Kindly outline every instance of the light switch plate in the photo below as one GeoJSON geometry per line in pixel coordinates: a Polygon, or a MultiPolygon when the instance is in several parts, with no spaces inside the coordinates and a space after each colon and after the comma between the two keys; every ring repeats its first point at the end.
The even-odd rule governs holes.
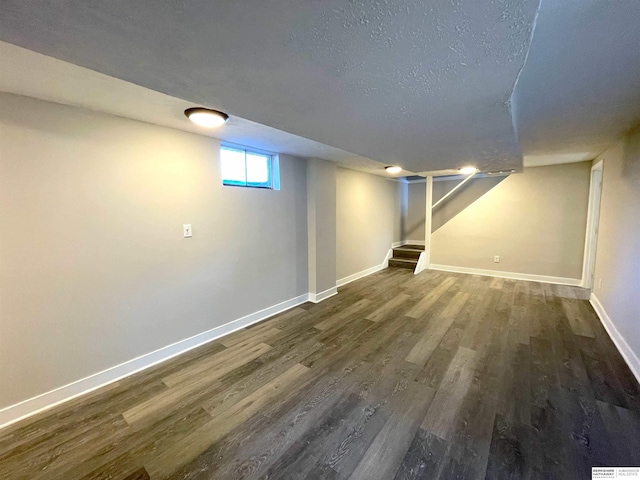
{"type": "Polygon", "coordinates": [[[191,238],[192,236],[192,228],[191,224],[183,224],[183,234],[184,238],[191,238]]]}

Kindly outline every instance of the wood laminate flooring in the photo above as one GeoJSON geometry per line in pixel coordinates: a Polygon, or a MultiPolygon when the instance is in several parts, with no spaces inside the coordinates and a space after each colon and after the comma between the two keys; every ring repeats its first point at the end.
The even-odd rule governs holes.
{"type": "Polygon", "coordinates": [[[590,479],[592,466],[640,466],[640,388],[579,288],[430,271],[416,276],[404,269],[388,269],[342,287],[339,294],[321,303],[300,306],[0,431],[0,479],[79,479],[391,479],[590,479]]]}

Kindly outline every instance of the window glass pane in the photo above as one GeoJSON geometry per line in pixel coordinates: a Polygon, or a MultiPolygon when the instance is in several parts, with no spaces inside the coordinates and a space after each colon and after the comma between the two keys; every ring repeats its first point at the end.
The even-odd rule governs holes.
{"type": "Polygon", "coordinates": [[[221,170],[223,183],[239,185],[246,185],[245,152],[233,149],[221,148],[221,170]]]}
{"type": "Polygon", "coordinates": [[[248,152],[247,151],[246,156],[247,183],[251,184],[266,185],[270,185],[269,162],[270,160],[269,156],[248,152]]]}

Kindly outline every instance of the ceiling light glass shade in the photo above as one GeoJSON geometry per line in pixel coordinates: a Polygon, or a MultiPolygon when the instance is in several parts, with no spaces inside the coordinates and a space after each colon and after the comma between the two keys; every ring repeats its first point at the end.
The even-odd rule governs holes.
{"type": "Polygon", "coordinates": [[[227,114],[215,110],[199,107],[195,108],[188,108],[184,113],[191,121],[200,126],[208,128],[213,128],[218,127],[226,123],[229,117],[227,114]]]}
{"type": "Polygon", "coordinates": [[[460,173],[464,174],[468,174],[475,173],[478,169],[475,167],[471,166],[467,166],[459,169],[460,173]]]}
{"type": "Polygon", "coordinates": [[[385,169],[388,173],[392,174],[396,174],[401,172],[402,170],[402,168],[398,166],[389,166],[385,167],[385,169]]]}

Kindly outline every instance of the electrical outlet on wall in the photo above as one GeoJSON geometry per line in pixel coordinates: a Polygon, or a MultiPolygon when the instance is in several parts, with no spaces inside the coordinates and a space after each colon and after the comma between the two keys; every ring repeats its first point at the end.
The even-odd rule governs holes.
{"type": "Polygon", "coordinates": [[[494,263],[499,263],[500,261],[500,257],[499,255],[495,255],[494,258],[494,263]]]}

